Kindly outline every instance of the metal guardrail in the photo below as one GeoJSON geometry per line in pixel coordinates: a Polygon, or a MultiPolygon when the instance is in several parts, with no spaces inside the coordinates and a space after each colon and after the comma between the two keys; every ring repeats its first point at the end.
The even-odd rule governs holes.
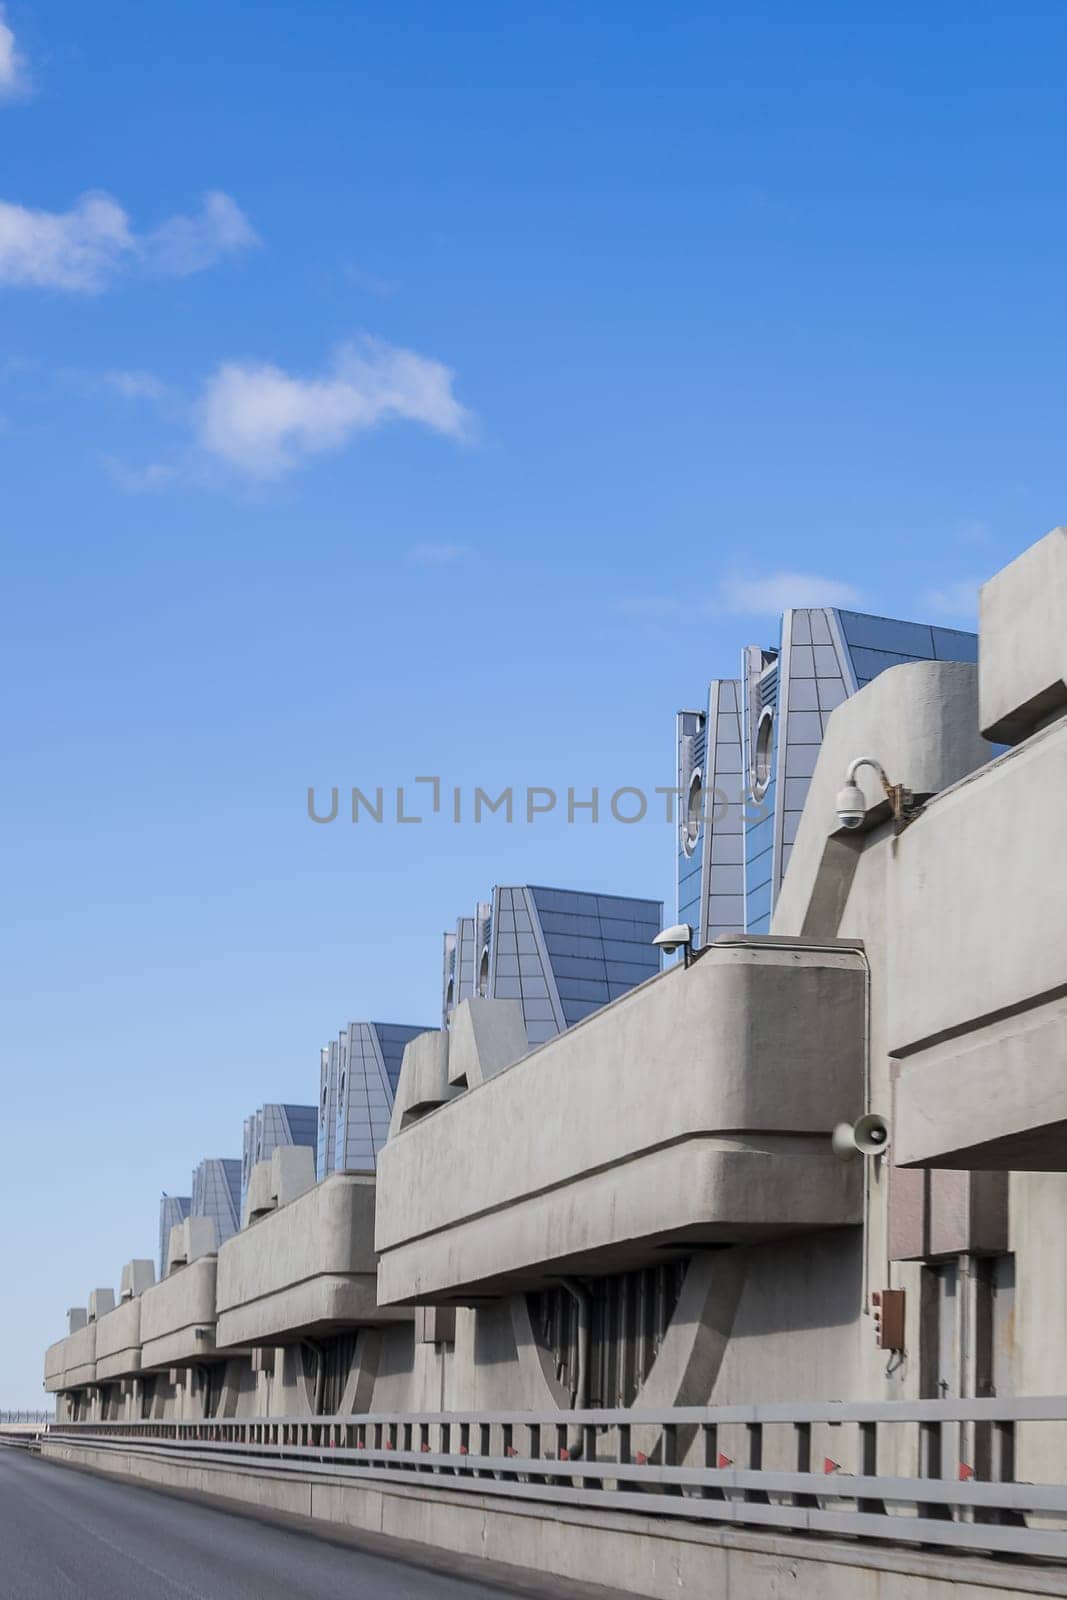
{"type": "Polygon", "coordinates": [[[350,1416],[58,1423],[47,1434],[101,1448],[311,1477],[323,1474],[427,1489],[790,1531],[1067,1561],[1067,1485],[1015,1482],[1015,1435],[1020,1424],[1067,1422],[1067,1396],[942,1401],[785,1404],[694,1408],[552,1412],[390,1413],[350,1416]],[[891,1454],[914,1461],[914,1471],[901,1476],[878,1472],[878,1462],[891,1454]],[[849,1472],[827,1453],[816,1466],[815,1440],[837,1440],[836,1454],[857,1468],[849,1472]]]}

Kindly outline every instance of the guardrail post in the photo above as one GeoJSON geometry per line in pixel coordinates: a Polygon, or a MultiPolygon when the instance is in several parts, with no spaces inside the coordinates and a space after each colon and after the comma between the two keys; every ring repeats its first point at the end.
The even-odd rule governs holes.
{"type": "MultiPolygon", "coordinates": [[[[799,1422],[794,1424],[795,1462],[797,1472],[807,1474],[812,1471],[812,1430],[810,1422],[799,1422]]],[[[818,1507],[818,1497],[812,1493],[798,1493],[793,1496],[793,1505],[807,1507],[818,1507]]]]}
{"type": "MultiPolygon", "coordinates": [[[[859,1470],[862,1476],[877,1477],[877,1423],[873,1421],[859,1422],[859,1470]]],[[[884,1500],[875,1498],[863,1498],[858,1503],[858,1511],[884,1515],[886,1511],[884,1500]]]]}
{"type": "MultiPolygon", "coordinates": [[[[541,1458],[542,1450],[542,1432],[540,1424],[531,1422],[528,1426],[527,1435],[528,1443],[527,1454],[530,1459],[536,1460],[541,1458]]],[[[529,1478],[530,1483],[543,1484],[545,1480],[542,1474],[531,1474],[529,1478]]]]}
{"type": "MultiPolygon", "coordinates": [[[[990,1448],[990,1475],[993,1482],[1008,1484],[1015,1482],[1015,1424],[1012,1420],[993,1421],[990,1448]]],[[[1012,1508],[1002,1507],[992,1510],[976,1513],[976,1520],[992,1522],[1003,1525],[1025,1526],[1025,1516],[1012,1508]]]]}
{"type": "MultiPolygon", "coordinates": [[[[942,1473],[943,1438],[941,1421],[920,1421],[919,1474],[921,1478],[941,1479],[942,1473]]],[[[918,1513],[924,1517],[943,1520],[951,1519],[951,1508],[942,1502],[922,1503],[918,1513]]]]}
{"type": "MultiPolygon", "coordinates": [[[[759,1472],[763,1467],[763,1424],[756,1422],[746,1424],[747,1444],[747,1466],[750,1471],[759,1472]]],[[[768,1503],[768,1496],[765,1490],[749,1489],[744,1492],[745,1502],[764,1504],[768,1503]]]]}

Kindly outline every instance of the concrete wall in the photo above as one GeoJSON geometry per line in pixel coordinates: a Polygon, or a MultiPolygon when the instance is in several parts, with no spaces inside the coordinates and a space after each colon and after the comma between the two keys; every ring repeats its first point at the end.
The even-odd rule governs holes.
{"type": "Polygon", "coordinates": [[[118,1306],[98,1322],[96,1348],[98,1381],[107,1381],[137,1372],[141,1365],[141,1304],[139,1298],[131,1298],[118,1306]]]}
{"type": "Polygon", "coordinates": [[[215,1347],[215,1300],[217,1256],[209,1255],[199,1257],[188,1265],[178,1269],[141,1296],[142,1367],[147,1368],[168,1368],[202,1360],[212,1355],[215,1347]]]}
{"type": "Polygon", "coordinates": [[[1057,527],[984,585],[980,597],[980,723],[989,738],[1013,744],[1030,735],[1047,717],[1067,712],[1067,528],[1057,527]]]}
{"type": "Polygon", "coordinates": [[[377,1307],[374,1244],[375,1178],[371,1175],[335,1174],[262,1218],[222,1245],[218,1260],[217,1302],[219,1347],[284,1341],[341,1326],[409,1318],[411,1314],[391,1312],[377,1307]]]}
{"type": "Polygon", "coordinates": [[[709,948],[688,970],[671,969],[393,1137],[379,1158],[379,1195],[375,1243],[380,1255],[378,1298],[384,1303],[514,1291],[567,1271],[617,1270],[648,1260],[663,1246],[742,1240],[858,1221],[857,1175],[832,1160],[826,1135],[836,1119],[858,1115],[863,1077],[864,967],[856,950],[812,951],[797,945],[742,940],[709,948]]]}
{"type": "Polygon", "coordinates": [[[898,1153],[902,1163],[1045,1169],[1067,1167],[1067,1073],[1067,894],[1052,888],[1067,859],[1067,807],[1059,801],[1067,791],[1067,725],[1062,723],[1036,736],[930,804],[896,844],[888,915],[908,935],[893,942],[888,967],[891,1054],[900,1059],[898,1153]]]}

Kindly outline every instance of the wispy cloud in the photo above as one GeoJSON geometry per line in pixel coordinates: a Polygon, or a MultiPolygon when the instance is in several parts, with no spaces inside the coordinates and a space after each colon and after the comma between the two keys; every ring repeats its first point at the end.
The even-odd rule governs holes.
{"type": "Polygon", "coordinates": [[[977,519],[971,519],[959,523],[953,531],[953,538],[957,543],[973,547],[988,547],[992,542],[992,529],[988,522],[977,519]]]}
{"type": "Polygon", "coordinates": [[[69,212],[49,212],[0,201],[0,286],[45,288],[74,293],[102,292],[123,270],[136,270],[162,276],[184,276],[203,269],[256,242],[255,232],[233,200],[218,191],[205,195],[201,212],[193,217],[175,216],[144,235],[136,233],[125,210],[112,196],[100,191],[83,194],[69,212]]]}
{"type": "Polygon", "coordinates": [[[147,269],[163,276],[184,277],[207,269],[223,258],[260,243],[247,218],[232,198],[220,191],[211,191],[204,196],[200,213],[194,216],[174,216],[144,237],[140,246],[141,257],[147,269]]]}
{"type": "Polygon", "coordinates": [[[114,370],[104,374],[102,382],[108,387],[127,399],[159,400],[168,393],[167,385],[154,375],[142,370],[114,370]]]}
{"type": "Polygon", "coordinates": [[[409,566],[423,568],[440,568],[462,564],[474,554],[473,548],[465,544],[433,543],[418,543],[406,552],[405,560],[409,566]]]}
{"type": "Polygon", "coordinates": [[[104,469],[115,484],[127,493],[138,494],[157,492],[171,485],[179,476],[177,469],[169,464],[154,462],[141,467],[134,467],[114,456],[103,456],[102,462],[104,469]]]}
{"type": "Polygon", "coordinates": [[[776,616],[788,608],[815,606],[855,606],[863,601],[860,592],[849,583],[809,573],[783,570],[765,575],[727,574],[714,592],[700,596],[649,592],[615,598],[610,607],[612,613],[651,625],[672,621],[695,610],[707,616],[776,616]]]}
{"type": "Polygon", "coordinates": [[[983,579],[966,577],[926,590],[920,599],[924,610],[932,615],[961,620],[975,620],[978,610],[978,591],[983,579]]]}
{"type": "Polygon", "coordinates": [[[29,91],[29,81],[27,63],[17,47],[14,32],[6,21],[4,7],[0,4],[0,101],[10,100],[21,97],[29,91]]]}
{"type": "Polygon", "coordinates": [[[713,612],[755,616],[774,615],[792,607],[827,606],[851,606],[861,603],[862,596],[852,585],[839,579],[808,573],[783,570],[760,576],[728,575],[722,582],[717,593],[709,602],[708,609],[713,612]]]}
{"type": "Polygon", "coordinates": [[[400,286],[398,280],[373,274],[352,263],[345,263],[342,269],[344,277],[356,288],[380,298],[387,298],[395,294],[400,286]]]}
{"type": "Polygon", "coordinates": [[[226,362],[206,382],[197,409],[197,441],[205,451],[241,471],[259,478],[279,477],[311,455],[343,449],[355,435],[391,421],[413,421],[452,438],[461,439],[468,435],[471,417],[453,394],[453,373],[441,363],[375,339],[341,345],[325,375],[297,377],[272,364],[226,362]]]}

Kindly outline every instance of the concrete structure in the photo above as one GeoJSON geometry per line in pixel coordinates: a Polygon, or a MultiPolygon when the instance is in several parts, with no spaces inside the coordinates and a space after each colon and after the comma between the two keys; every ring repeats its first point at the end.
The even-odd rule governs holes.
{"type": "Polygon", "coordinates": [[[834,708],[890,667],[919,660],[976,661],[978,639],[971,633],[826,607],[785,611],[775,647],[746,646],[742,652],[740,679],[712,681],[705,708],[677,714],[678,792],[677,917],[693,927],[698,949],[725,932],[766,933],[789,860],[819,749],[834,708]]]}
{"type": "Polygon", "coordinates": [[[890,1050],[898,1067],[898,1162],[923,1167],[1067,1172],[1067,1008],[1065,963],[1067,846],[1067,724],[1067,530],[1056,529],[983,588],[981,600],[982,647],[978,717],[986,736],[1009,740],[1015,748],[929,804],[921,824],[902,837],[891,888],[893,916],[915,916],[913,937],[900,945],[890,969],[890,1050]],[[954,926],[951,942],[940,935],[944,919],[954,926]]]}
{"type": "Polygon", "coordinates": [[[338,1321],[359,1321],[362,1314],[376,1314],[372,1230],[375,1187],[370,1179],[334,1175],[264,1215],[259,1227],[246,1229],[222,1254],[217,1301],[220,1318],[220,1341],[225,1344],[272,1344],[281,1334],[311,1334],[338,1321]]]}
{"type": "Polygon", "coordinates": [[[405,1048],[425,1029],[418,1026],[384,1023],[351,1022],[341,1035],[337,1089],[337,1109],[334,1145],[334,1170],[338,1172],[373,1172],[378,1153],[387,1140],[396,1087],[405,1048]]]}
{"type": "MultiPolygon", "coordinates": [[[[539,889],[502,889],[457,935],[444,1026],[406,1043],[384,1142],[366,1101],[377,1168],[315,1182],[311,1149],[281,1148],[250,1172],[246,1228],[220,1245],[200,1218],[173,1231],[165,1280],[140,1292],[140,1378],[152,1373],[151,1418],[234,1417],[286,1421],[321,1454],[349,1437],[352,1452],[394,1449],[431,1415],[457,1415],[442,1474],[382,1457],[380,1504],[413,1537],[468,1524],[439,1510],[451,1492],[474,1508],[485,1546],[519,1516],[498,1497],[541,1497],[540,1533],[581,1525],[607,1561],[648,1509],[639,1489],[606,1488],[610,1470],[737,1471],[736,1479],[690,1478],[686,1516],[857,1535],[846,1593],[874,1593],[872,1541],[944,1542],[1067,1559],[1057,1540],[1067,1513],[1067,1265],[1060,1244],[1067,1196],[1067,822],[1067,536],[1058,529],[989,584],[982,595],[981,662],[917,658],[873,672],[823,722],[769,932],[724,936],[666,972],[585,996],[561,988],[557,936],[596,939],[610,962],[607,909],[555,908],[539,889]],[[837,817],[838,792],[857,757],[880,762],[855,773],[866,803],[853,829],[837,817]],[[489,1452],[481,1427],[500,1429],[486,1480],[459,1481],[467,1453],[489,1452]],[[552,968],[557,988],[542,1017],[531,1011],[532,982],[552,968]],[[512,1454],[519,1425],[531,1428],[533,1466],[512,1454]],[[810,1464],[826,1459],[834,1489],[815,1487],[810,1464]],[[570,1472],[583,1498],[546,1492],[570,1472]],[[589,917],[589,929],[566,933],[553,917],[589,917]],[[599,1492],[620,1494],[611,1510],[589,1510],[599,1492]],[[896,1496],[901,1511],[883,1520],[877,1505],[896,1496]]],[[[46,1385],[67,1418],[101,1414],[101,1361],[134,1368],[133,1320],[98,1290],[45,1357],[46,1385]]],[[[647,1593],[667,1592],[692,1541],[681,1530],[665,1536],[647,1593]]],[[[358,1521],[353,1489],[338,1483],[332,1505],[358,1521]]],[[[1018,1569],[1003,1566],[1003,1589],[1027,1593],[1018,1569]]],[[[943,1572],[945,1594],[969,1592],[958,1572],[943,1572]]],[[[130,1443],[129,1471],[154,1471],[130,1443]]],[[[769,1568],[746,1568],[753,1595],[769,1568]]]]}
{"type": "Polygon", "coordinates": [[[320,1053],[320,1091],[316,1146],[316,1176],[320,1181],[334,1172],[374,1172],[377,1154],[386,1141],[404,1052],[408,1044],[426,1030],[422,1025],[375,1022],[351,1022],[320,1053]]]}
{"type": "Polygon", "coordinates": [[[332,1040],[320,1049],[320,1076],[317,1135],[316,1142],[316,1174],[319,1182],[335,1170],[337,1106],[337,1089],[340,1040],[332,1040]]]}
{"type": "MultiPolygon", "coordinates": [[[[463,1063],[467,1092],[394,1137],[381,1155],[377,1238],[382,1302],[452,1300],[542,1287],[564,1274],[633,1269],[703,1245],[756,1240],[858,1222],[859,1175],[834,1160],[826,1137],[828,1123],[859,1116],[863,1098],[865,974],[862,952],[743,941],[715,947],[689,971],[674,967],[500,1072],[483,1066],[475,1042],[463,1063]],[[471,1218],[471,1189],[478,1195],[477,1216],[471,1218]]],[[[469,1000],[453,1015],[453,1038],[469,1018],[469,1000]]]]}
{"type": "Polygon", "coordinates": [[[192,1196],[172,1196],[164,1193],[160,1199],[159,1222],[159,1243],[157,1259],[157,1268],[158,1276],[162,1277],[166,1275],[169,1243],[172,1230],[190,1215],[192,1196]]]}
{"type": "Polygon", "coordinates": [[[454,934],[446,934],[442,1012],[446,1028],[455,1007],[470,997],[520,1000],[531,1048],[558,1034],[657,972],[661,962],[650,942],[663,926],[663,902],[532,886],[494,887],[491,901],[477,905],[474,918],[459,918],[454,934]]]}
{"type": "Polygon", "coordinates": [[[236,1231],[246,1206],[248,1181],[253,1167],[257,1162],[269,1161],[275,1149],[281,1146],[304,1146],[316,1151],[318,1143],[318,1112],[316,1106],[270,1103],[260,1107],[244,1122],[242,1158],[239,1169],[239,1193],[236,1206],[234,1227],[227,1233],[220,1233],[220,1242],[236,1231]]]}

